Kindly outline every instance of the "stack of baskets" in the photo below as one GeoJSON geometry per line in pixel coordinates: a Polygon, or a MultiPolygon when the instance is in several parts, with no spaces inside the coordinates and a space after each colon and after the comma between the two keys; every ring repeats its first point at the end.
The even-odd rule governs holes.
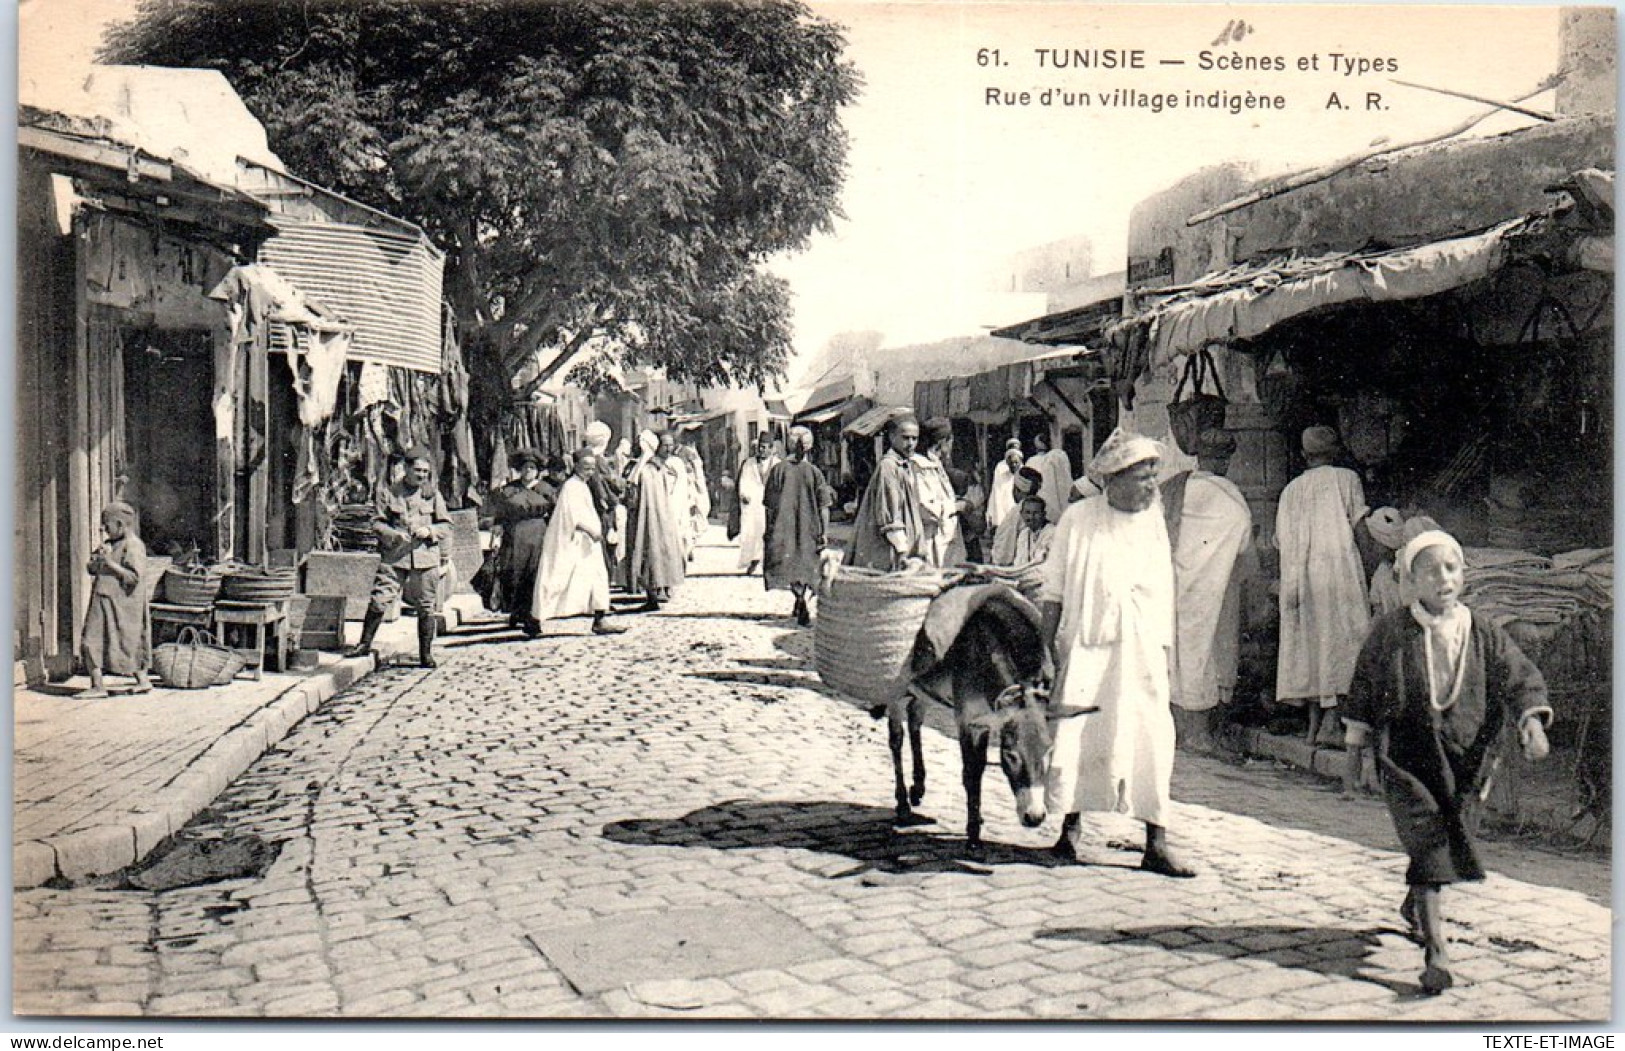
{"type": "Polygon", "coordinates": [[[190,566],[172,565],[165,572],[163,579],[164,600],[170,604],[197,609],[206,609],[212,605],[222,588],[223,572],[218,566],[190,566]]]}
{"type": "Polygon", "coordinates": [[[824,682],[840,692],[872,704],[888,703],[900,695],[908,683],[910,653],[929,606],[953,578],[939,570],[904,573],[890,573],[844,566],[820,595],[814,635],[814,664],[824,682]]]}
{"type": "Polygon", "coordinates": [[[238,602],[269,603],[287,600],[294,596],[298,587],[298,572],[296,567],[273,567],[241,566],[226,575],[220,589],[220,597],[228,601],[238,602]]]}

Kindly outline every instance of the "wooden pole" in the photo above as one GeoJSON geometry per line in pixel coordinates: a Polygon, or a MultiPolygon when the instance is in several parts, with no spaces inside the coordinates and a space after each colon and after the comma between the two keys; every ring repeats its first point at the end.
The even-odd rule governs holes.
{"type": "Polygon", "coordinates": [[[1478,95],[1391,78],[1390,82],[1399,85],[1490,105],[1497,108],[1514,112],[1547,122],[1553,122],[1561,118],[1558,114],[1519,105],[1522,99],[1511,102],[1505,102],[1478,95]]]}

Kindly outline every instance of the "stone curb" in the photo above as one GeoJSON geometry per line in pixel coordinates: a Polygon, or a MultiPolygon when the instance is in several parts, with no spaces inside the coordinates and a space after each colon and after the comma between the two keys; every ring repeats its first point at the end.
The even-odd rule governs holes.
{"type": "MultiPolygon", "coordinates": [[[[1244,729],[1237,736],[1243,754],[1256,758],[1268,758],[1329,780],[1342,780],[1344,751],[1341,747],[1313,746],[1300,737],[1273,735],[1259,729],[1244,729]]],[[[1562,811],[1532,806],[1520,808],[1517,817],[1520,821],[1558,834],[1567,834],[1569,830],[1562,811]]],[[[1362,762],[1362,784],[1377,800],[1381,798],[1374,761],[1368,748],[1362,762]]]]}
{"type": "MultiPolygon", "coordinates": [[[[162,798],[137,801],[127,820],[76,830],[40,840],[19,841],[13,845],[13,889],[36,888],[57,877],[73,881],[114,872],[135,864],[205,808],[264,753],[325,702],[377,669],[372,657],[343,658],[319,672],[288,684],[288,688],[207,748],[164,786],[162,798]]],[[[449,628],[459,626],[482,608],[478,595],[453,595],[443,612],[449,628]]],[[[381,656],[389,658],[416,650],[416,641],[410,618],[397,638],[380,639],[377,648],[381,656]]]]}

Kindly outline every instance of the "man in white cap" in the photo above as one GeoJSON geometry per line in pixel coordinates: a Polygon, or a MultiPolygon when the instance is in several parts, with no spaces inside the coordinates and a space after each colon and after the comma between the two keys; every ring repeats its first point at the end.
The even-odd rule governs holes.
{"type": "Polygon", "coordinates": [[[1238,675],[1241,623],[1241,585],[1256,569],[1251,511],[1241,491],[1226,476],[1237,440],[1223,429],[1208,429],[1199,434],[1196,470],[1180,473],[1163,484],[1161,495],[1173,553],[1177,597],[1173,679],[1174,716],[1182,745],[1200,754],[1214,751],[1223,707],[1229,704],[1238,675]]]}
{"type": "Polygon", "coordinates": [[[1335,711],[1340,695],[1346,695],[1369,621],[1366,578],[1353,529],[1368,515],[1362,483],[1354,471],[1333,465],[1340,444],[1336,431],[1323,425],[1305,429],[1301,441],[1308,468],[1284,488],[1278,504],[1275,542],[1280,552],[1280,634],[1276,698],[1283,704],[1309,707],[1307,740],[1331,745],[1341,742],[1335,711]]]}
{"type": "Polygon", "coordinates": [[[1081,811],[1125,812],[1146,824],[1146,840],[1141,869],[1182,879],[1196,873],[1172,855],[1165,837],[1176,736],[1170,706],[1169,658],[1174,634],[1174,575],[1166,525],[1158,503],[1157,470],[1164,449],[1154,440],[1118,429],[1102,447],[1088,468],[1104,487],[1105,499],[1085,499],[1065,509],[1045,566],[1039,601],[1056,673],[1052,702],[1063,708],[1099,708],[1095,712],[1058,721],[1046,795],[1047,808],[1065,814],[1055,854],[1076,861],[1081,811]]]}
{"type": "Polygon", "coordinates": [[[1008,514],[1014,512],[1017,505],[1014,493],[1014,480],[1023,465],[1020,440],[1012,438],[1006,442],[1004,456],[994,470],[989,493],[987,516],[987,525],[990,530],[996,530],[1008,514]]]}
{"type": "Polygon", "coordinates": [[[1071,501],[1070,493],[1073,482],[1071,463],[1064,450],[1051,447],[1048,432],[1040,431],[1033,437],[1037,452],[1029,458],[1026,465],[1039,472],[1043,479],[1038,495],[1045,500],[1049,522],[1058,523],[1063,512],[1071,501]]]}
{"type": "Polygon", "coordinates": [[[740,466],[737,476],[736,493],[740,503],[739,566],[745,575],[755,575],[762,560],[766,522],[765,497],[766,480],[776,460],[772,437],[764,431],[757,439],[753,456],[746,458],[740,466]]]}

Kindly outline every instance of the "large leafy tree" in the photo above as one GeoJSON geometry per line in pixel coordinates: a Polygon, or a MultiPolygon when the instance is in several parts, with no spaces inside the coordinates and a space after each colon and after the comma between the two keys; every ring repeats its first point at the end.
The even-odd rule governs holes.
{"type": "Polygon", "coordinates": [[[781,371],[790,346],[787,286],[761,268],[768,256],[801,248],[836,218],[847,145],[839,114],[859,90],[840,30],[793,0],[670,2],[618,0],[257,0],[145,0],[134,20],[113,30],[102,57],[113,61],[219,69],[266,127],[272,147],[296,174],[423,225],[448,253],[447,292],[463,327],[478,391],[504,396],[511,380],[552,378],[571,366],[658,366],[674,378],[704,383],[760,383],[781,371]]]}

